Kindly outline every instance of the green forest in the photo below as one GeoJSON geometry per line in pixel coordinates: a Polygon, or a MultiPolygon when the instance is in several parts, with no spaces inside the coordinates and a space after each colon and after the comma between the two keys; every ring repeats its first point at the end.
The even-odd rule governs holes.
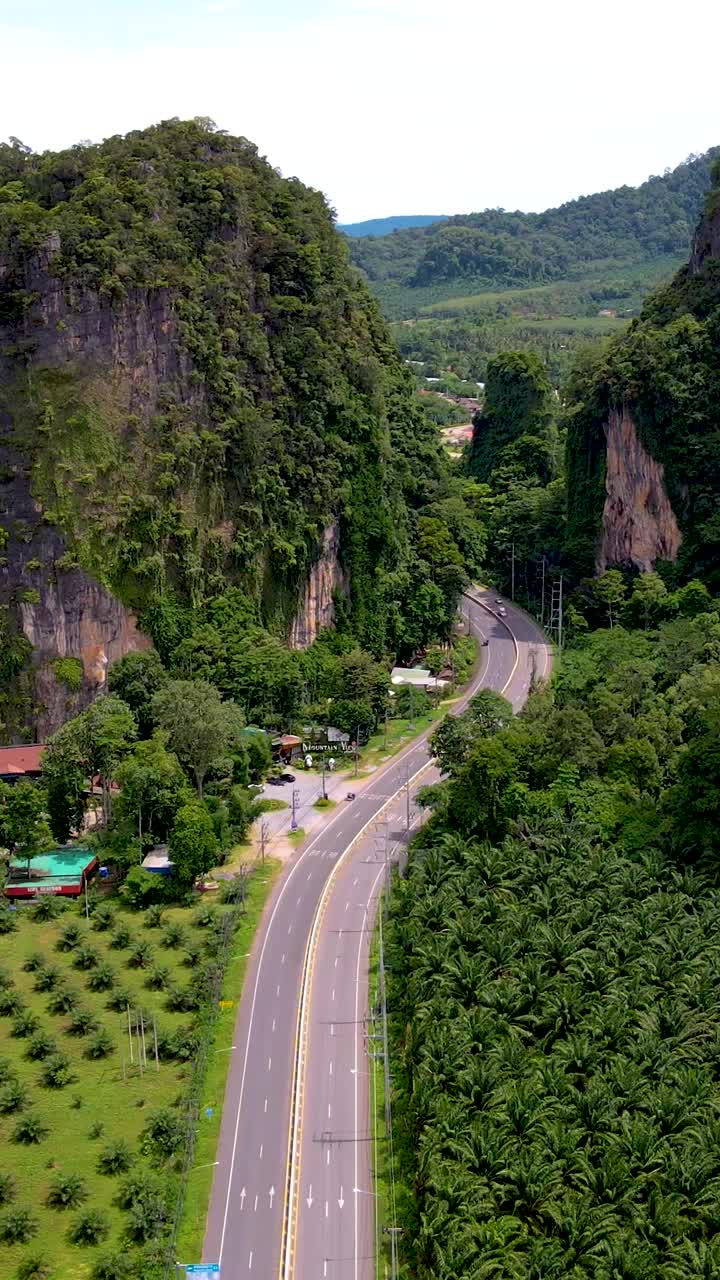
{"type": "Polygon", "coordinates": [[[405,359],[424,362],[413,369],[417,379],[449,373],[471,381],[485,381],[488,361],[496,354],[521,349],[535,352],[546,363],[554,386],[563,385],[579,352],[603,338],[623,331],[630,319],[639,315],[645,298],[660,284],[666,284],[686,259],[688,246],[710,182],[710,170],[717,147],[635,188],[625,187],[578,199],[536,215],[493,210],[436,221],[428,226],[349,240],[351,259],[371,285],[392,328],[394,338],[405,359]]]}
{"type": "Polygon", "coordinates": [[[406,873],[394,879],[387,906],[386,946],[398,1224],[405,1276],[423,1280],[572,1278],[576,1280],[710,1280],[719,1273],[720,1160],[716,1133],[720,1002],[717,994],[720,788],[720,612],[713,519],[720,490],[715,472],[718,294],[717,170],[688,266],[650,299],[627,333],[576,364],[562,402],[554,397],[546,369],[535,353],[511,352],[490,359],[484,406],[462,465],[480,487],[487,523],[489,560],[507,589],[512,545],[516,592],[540,614],[540,574],[566,577],[565,639],[548,685],[535,687],[519,716],[496,692],[481,691],[460,718],[443,720],[430,741],[445,780],[422,793],[429,820],[411,845],[406,873]],[[631,412],[650,455],[661,460],[684,535],[679,560],[640,574],[629,565],[593,572],[605,476],[603,427],[611,407],[631,412]]]}

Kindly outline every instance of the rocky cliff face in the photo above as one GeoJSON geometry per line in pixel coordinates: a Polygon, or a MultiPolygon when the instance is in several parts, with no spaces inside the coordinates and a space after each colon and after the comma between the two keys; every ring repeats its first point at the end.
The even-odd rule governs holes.
{"type": "Polygon", "coordinates": [[[318,559],[312,566],[301,593],[296,613],[292,623],[289,640],[291,648],[302,649],[309,647],[323,629],[332,626],[335,618],[335,597],[337,593],[348,594],[348,580],[340,561],[340,524],[336,521],[325,529],[318,559]]]}
{"type": "Polygon", "coordinates": [[[606,430],[607,449],[606,462],[606,495],[602,517],[601,539],[598,551],[597,570],[602,572],[611,565],[629,566],[648,573],[657,560],[675,561],[680,547],[681,533],[666,491],[663,466],[650,456],[640,440],[631,412],[624,408],[610,410],[606,430]]]}
{"type": "Polygon", "coordinates": [[[697,577],[717,592],[720,588],[720,455],[720,362],[718,358],[720,327],[720,165],[714,165],[714,183],[694,237],[689,263],[664,287],[646,300],[641,316],[593,360],[577,367],[568,404],[568,556],[578,577],[614,564],[648,571],[659,561],[677,562],[676,581],[697,577]]]}

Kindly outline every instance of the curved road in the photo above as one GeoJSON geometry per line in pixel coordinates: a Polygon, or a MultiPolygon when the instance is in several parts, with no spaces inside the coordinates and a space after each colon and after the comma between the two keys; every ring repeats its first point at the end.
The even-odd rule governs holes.
{"type": "MultiPolygon", "coordinates": [[[[430,761],[426,734],[381,768],[351,805],[341,807],[327,825],[288,865],[273,894],[254,947],[240,1007],[227,1086],[203,1255],[207,1262],[221,1263],[221,1280],[374,1280],[374,1219],[371,1190],[365,1022],[368,948],[375,901],[383,877],[385,837],[378,843],[378,820],[390,836],[407,826],[415,788],[438,777],[430,761]]],[[[538,627],[523,613],[507,604],[507,618],[498,617],[490,593],[474,592],[464,598],[463,609],[471,630],[489,639],[482,668],[457,706],[458,710],[482,686],[504,691],[516,710],[524,703],[533,676],[541,680],[549,671],[549,650],[538,627]]]]}

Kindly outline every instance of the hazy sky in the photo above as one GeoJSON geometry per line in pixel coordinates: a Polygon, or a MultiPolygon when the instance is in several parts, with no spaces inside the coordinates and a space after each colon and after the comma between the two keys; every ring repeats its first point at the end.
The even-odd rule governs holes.
{"type": "Polygon", "coordinates": [[[211,116],[221,128],[251,138],[275,166],[324,191],[344,222],[397,213],[463,212],[492,206],[538,210],[588,192],[642,180],[720,142],[717,52],[720,42],[720,3],[698,0],[691,5],[652,0],[411,0],[74,0],[0,0],[0,137],[15,135],[38,151],[127,131],[173,116],[211,116]]]}

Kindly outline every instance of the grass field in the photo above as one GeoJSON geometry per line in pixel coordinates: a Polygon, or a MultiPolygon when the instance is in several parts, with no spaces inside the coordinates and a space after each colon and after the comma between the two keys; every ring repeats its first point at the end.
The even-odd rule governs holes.
{"type": "MultiPolygon", "coordinates": [[[[99,1255],[133,1252],[133,1218],[116,1200],[125,1176],[156,1177],[158,1192],[172,1185],[170,1152],[164,1165],[157,1149],[142,1138],[150,1116],[167,1107],[174,1122],[192,1065],[192,1050],[182,1049],[183,1029],[191,1029],[203,965],[217,953],[211,927],[200,923],[230,910],[200,902],[193,908],[134,911],[113,900],[110,927],[97,929],[104,907],[87,922],[76,906],[67,907],[55,920],[35,920],[35,907],[17,909],[15,930],[0,937],[0,1201],[0,1238],[3,1242],[0,1277],[11,1280],[32,1257],[45,1262],[48,1280],[89,1280],[99,1255]],[[97,1243],[74,1243],[71,1234],[85,1214],[97,1211],[102,1215],[97,1243]],[[77,1181],[72,1208],[48,1207],[56,1182],[71,1183],[77,1181]],[[147,1061],[142,1072],[139,1063],[140,1035],[133,1033],[131,1063],[127,1005],[134,1023],[142,1010],[147,1061]],[[17,1142],[16,1127],[29,1117],[40,1121],[40,1141],[17,1142]],[[28,1239],[9,1243],[28,1212],[28,1239]],[[155,1062],[153,1026],[157,1027],[160,1054],[155,1062]],[[4,1174],[13,1178],[7,1195],[4,1174]]],[[[275,870],[271,863],[250,879],[247,909],[235,938],[225,989],[239,995],[244,960],[275,870]]],[[[227,1062],[212,1063],[207,1085],[213,1095],[221,1093],[227,1062]]]]}

